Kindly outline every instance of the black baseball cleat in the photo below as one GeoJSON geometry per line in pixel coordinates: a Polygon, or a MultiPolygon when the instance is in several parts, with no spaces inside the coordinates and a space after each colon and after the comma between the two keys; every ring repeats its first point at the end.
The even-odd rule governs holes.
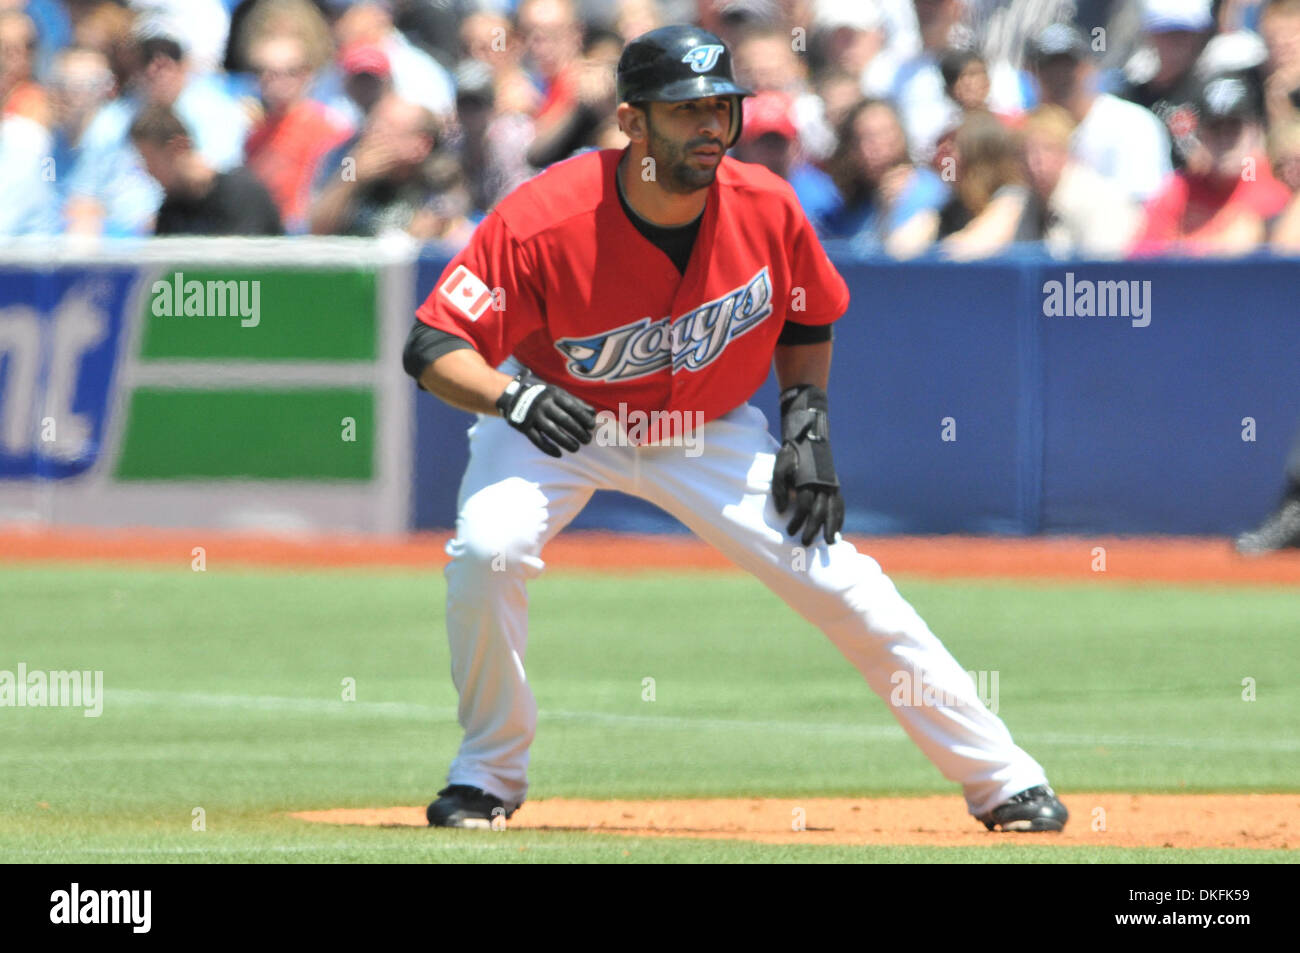
{"type": "Polygon", "coordinates": [[[1066,808],[1057,798],[1049,786],[1037,786],[1021,792],[978,819],[990,830],[999,830],[1003,832],[1061,832],[1069,816],[1066,808]]]}
{"type": "Polygon", "coordinates": [[[501,827],[518,808],[507,810],[502,800],[476,787],[452,784],[438,792],[438,798],[427,806],[426,815],[429,826],[468,829],[492,829],[494,825],[501,827]]]}
{"type": "Polygon", "coordinates": [[[1300,548],[1300,499],[1289,499],[1256,529],[1242,534],[1236,539],[1236,548],[1242,555],[1257,555],[1289,548],[1300,548]]]}

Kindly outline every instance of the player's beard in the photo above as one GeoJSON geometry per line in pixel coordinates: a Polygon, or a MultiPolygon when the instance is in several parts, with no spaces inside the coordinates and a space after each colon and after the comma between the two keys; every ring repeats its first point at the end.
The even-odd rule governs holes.
{"type": "Polygon", "coordinates": [[[654,161],[657,172],[657,182],[665,191],[682,194],[687,194],[711,187],[716,176],[717,164],[701,168],[690,165],[687,161],[692,150],[711,145],[720,145],[716,139],[701,137],[680,143],[657,134],[647,114],[646,121],[648,138],[647,153],[654,161]]]}

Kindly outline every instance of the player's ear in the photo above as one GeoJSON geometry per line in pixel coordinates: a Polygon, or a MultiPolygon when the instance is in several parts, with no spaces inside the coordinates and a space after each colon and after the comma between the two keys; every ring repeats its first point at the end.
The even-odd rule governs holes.
{"type": "Polygon", "coordinates": [[[633,142],[645,142],[648,138],[647,116],[648,104],[642,105],[635,105],[625,102],[619,104],[616,115],[620,130],[633,142]]]}

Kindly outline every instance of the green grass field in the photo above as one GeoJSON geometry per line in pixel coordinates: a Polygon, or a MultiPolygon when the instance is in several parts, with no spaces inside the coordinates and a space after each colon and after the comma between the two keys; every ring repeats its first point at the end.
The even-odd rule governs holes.
{"type": "MultiPolygon", "coordinates": [[[[783,847],[734,842],[515,831],[503,836],[470,832],[354,828],[304,823],[283,815],[292,810],[424,803],[439,786],[459,738],[441,618],[443,582],[438,571],[157,570],[0,563],[0,670],[103,670],[106,700],[101,718],[86,718],[80,709],[0,708],[0,862],[665,861],[1292,862],[1297,852],[1057,848],[1010,836],[989,848],[783,847]],[[206,831],[191,830],[194,808],[205,812],[206,831]],[[355,679],[356,702],[340,700],[348,678],[355,679]]],[[[534,583],[529,668],[542,713],[532,761],[531,798],[958,794],[909,742],[883,704],[823,637],[747,576],[718,574],[616,576],[554,573],[534,583]],[[655,701],[641,700],[646,677],[655,678],[655,701]]],[[[1300,790],[1300,592],[1288,589],[900,581],[899,586],[967,669],[999,671],[1000,714],[1067,797],[1076,792],[1287,792],[1300,790]],[[1245,677],[1256,679],[1257,701],[1241,700],[1245,677]]]]}

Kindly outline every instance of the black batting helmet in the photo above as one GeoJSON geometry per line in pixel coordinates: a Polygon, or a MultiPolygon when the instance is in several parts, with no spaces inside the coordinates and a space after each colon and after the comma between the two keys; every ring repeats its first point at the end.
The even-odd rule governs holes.
{"type": "Polygon", "coordinates": [[[688,25],[671,25],[647,32],[628,43],[621,55],[617,69],[617,93],[619,101],[632,103],[653,102],[678,102],[714,96],[735,96],[729,147],[739,138],[742,121],[741,97],[753,95],[752,91],[737,84],[733,77],[730,51],[719,37],[705,29],[688,25]]]}

